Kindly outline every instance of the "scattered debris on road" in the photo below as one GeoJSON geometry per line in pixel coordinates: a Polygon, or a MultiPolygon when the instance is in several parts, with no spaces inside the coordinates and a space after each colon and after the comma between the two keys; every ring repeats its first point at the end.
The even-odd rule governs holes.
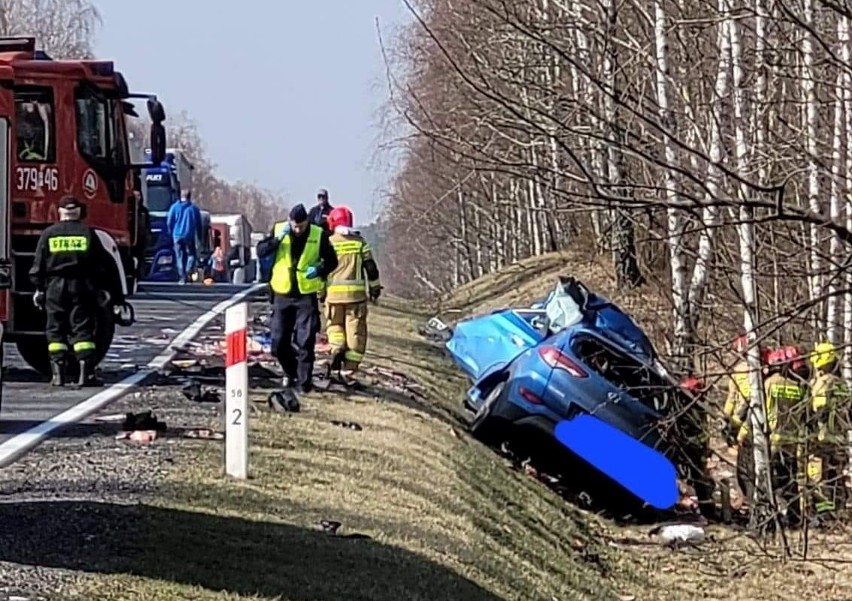
{"type": "Polygon", "coordinates": [[[158,432],[155,430],[135,430],[130,432],[126,431],[122,432],[116,435],[116,440],[128,440],[139,443],[149,444],[155,441],[158,437],[158,432]]]}
{"type": "Polygon", "coordinates": [[[194,379],[190,379],[182,388],[182,392],[187,399],[193,402],[202,403],[220,403],[222,400],[221,395],[216,391],[212,389],[203,389],[200,383],[194,379]]]}
{"type": "Polygon", "coordinates": [[[125,431],[153,430],[158,431],[166,431],[166,423],[161,421],[150,410],[137,413],[127,413],[122,428],[125,431]]]}
{"type": "Polygon", "coordinates": [[[94,420],[95,421],[103,423],[121,423],[125,422],[127,418],[127,414],[123,413],[119,413],[117,414],[113,414],[95,417],[94,420]]]}

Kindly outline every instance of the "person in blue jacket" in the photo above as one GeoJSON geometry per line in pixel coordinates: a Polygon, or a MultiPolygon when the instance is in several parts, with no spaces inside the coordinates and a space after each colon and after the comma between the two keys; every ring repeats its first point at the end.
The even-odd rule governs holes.
{"type": "Polygon", "coordinates": [[[192,201],[190,192],[184,191],[181,195],[180,201],[172,204],[167,215],[167,228],[173,240],[176,264],[180,284],[185,284],[189,280],[189,276],[195,268],[197,260],[197,253],[196,240],[201,238],[202,219],[200,211],[192,201]]]}

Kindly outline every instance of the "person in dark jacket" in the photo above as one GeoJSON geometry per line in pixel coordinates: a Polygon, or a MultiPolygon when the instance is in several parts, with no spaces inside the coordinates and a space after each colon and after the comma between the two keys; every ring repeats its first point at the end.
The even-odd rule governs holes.
{"type": "Polygon", "coordinates": [[[68,196],[59,201],[59,221],[45,229],[38,240],[33,265],[29,273],[36,290],[33,299],[35,305],[46,311],[46,334],[51,361],[52,385],[63,386],[65,361],[70,350],[77,357],[80,370],[78,385],[100,385],[94,374],[95,334],[98,306],[107,306],[110,300],[106,267],[112,260],[93,229],[81,222],[83,206],[75,197],[68,196]]]}
{"type": "Polygon", "coordinates": [[[328,193],[326,189],[322,188],[317,192],[317,204],[313,207],[311,209],[308,215],[309,222],[319,226],[330,234],[330,229],[328,225],[328,215],[334,207],[331,206],[328,199],[328,193]]]}
{"type": "Polygon", "coordinates": [[[320,227],[310,222],[308,214],[303,205],[299,204],[291,209],[288,222],[282,221],[273,225],[273,234],[257,244],[258,257],[274,256],[270,282],[270,288],[273,295],[273,313],[271,325],[271,347],[284,372],[284,388],[288,389],[297,385],[300,391],[306,393],[312,391],[316,338],[320,325],[318,296],[324,289],[326,277],[338,267],[338,259],[335,251],[329,240],[329,234],[320,227]]]}

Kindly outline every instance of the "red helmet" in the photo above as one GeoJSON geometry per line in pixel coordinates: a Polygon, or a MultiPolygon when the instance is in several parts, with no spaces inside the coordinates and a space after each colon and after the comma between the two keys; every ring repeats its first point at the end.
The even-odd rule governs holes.
{"type": "Polygon", "coordinates": [[[732,350],[737,353],[743,353],[746,351],[748,344],[747,335],[743,334],[736,337],[732,345],[732,350]]]}
{"type": "Polygon", "coordinates": [[[791,367],[796,367],[796,363],[801,363],[801,357],[797,348],[793,346],[784,346],[769,351],[767,355],[767,364],[771,366],[779,366],[783,364],[791,364],[791,367]]]}
{"type": "Polygon", "coordinates": [[[694,376],[690,376],[681,381],[681,387],[685,390],[691,393],[695,394],[699,392],[703,389],[704,385],[703,381],[698,378],[694,376]]]}
{"type": "Polygon", "coordinates": [[[339,206],[332,209],[328,215],[327,222],[330,230],[334,231],[337,226],[353,227],[353,214],[346,206],[339,206]]]}

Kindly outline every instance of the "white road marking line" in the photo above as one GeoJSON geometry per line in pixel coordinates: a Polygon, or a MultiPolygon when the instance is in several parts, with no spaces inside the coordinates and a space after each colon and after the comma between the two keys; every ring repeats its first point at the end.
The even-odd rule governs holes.
{"type": "Polygon", "coordinates": [[[221,302],[199,317],[174,337],[163,351],[139,371],[84,400],[59,414],[27,430],[12,437],[0,445],[0,467],[5,467],[36,446],[56,429],[79,422],[100,409],[126,395],[148,376],[164,367],[177,353],[177,349],[191,340],[217,316],[223,313],[227,307],[242,300],[265,284],[257,284],[234,295],[229,299],[221,302]]]}

